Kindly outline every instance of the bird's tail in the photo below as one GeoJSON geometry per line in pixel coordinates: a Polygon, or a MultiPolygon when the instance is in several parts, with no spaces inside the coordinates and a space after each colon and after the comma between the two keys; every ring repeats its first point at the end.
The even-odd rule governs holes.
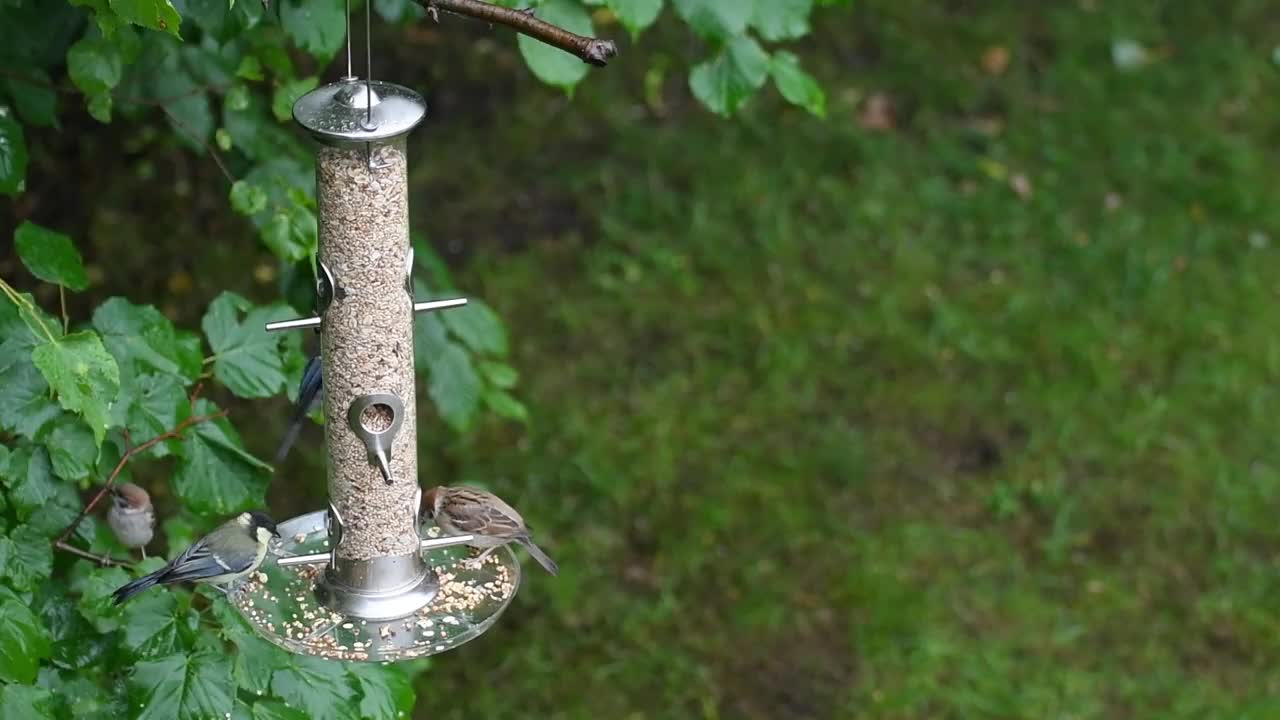
{"type": "Polygon", "coordinates": [[[284,461],[297,438],[302,428],[305,417],[305,414],[299,413],[292,421],[277,451],[275,458],[275,465],[279,465],[284,461]]]}
{"type": "Polygon", "coordinates": [[[134,595],[147,589],[159,583],[161,575],[167,567],[134,580],[120,587],[113,592],[114,602],[118,605],[123,603],[134,595]]]}
{"type": "Polygon", "coordinates": [[[544,569],[553,576],[558,574],[558,565],[540,548],[530,539],[526,537],[517,538],[517,540],[544,569]]]}

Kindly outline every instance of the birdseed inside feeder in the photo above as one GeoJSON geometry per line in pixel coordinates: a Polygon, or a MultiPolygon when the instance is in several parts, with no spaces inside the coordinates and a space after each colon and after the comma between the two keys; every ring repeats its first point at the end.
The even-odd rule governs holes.
{"type": "Polygon", "coordinates": [[[348,77],[300,97],[294,107],[294,119],[321,144],[316,156],[319,317],[272,323],[268,330],[320,327],[330,507],[279,523],[282,540],[259,572],[229,594],[234,605],[261,634],[289,651],[342,660],[367,661],[407,660],[446,651],[484,632],[507,606],[519,586],[522,571],[512,551],[505,547],[476,564],[467,562],[466,536],[442,538],[433,523],[420,517],[421,492],[417,471],[413,318],[415,311],[456,307],[465,300],[414,304],[408,210],[406,138],[427,112],[425,102],[415,91],[393,84],[348,77]]]}

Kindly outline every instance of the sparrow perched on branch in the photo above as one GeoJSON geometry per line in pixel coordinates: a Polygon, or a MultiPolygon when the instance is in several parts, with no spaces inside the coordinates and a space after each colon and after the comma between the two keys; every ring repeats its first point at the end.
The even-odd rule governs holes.
{"type": "Polygon", "coordinates": [[[128,549],[141,549],[143,558],[147,557],[145,547],[153,539],[155,520],[154,510],[148,492],[133,483],[122,483],[111,487],[112,501],[107,514],[108,524],[118,541],[128,549]]]}
{"type": "Polygon", "coordinates": [[[311,357],[304,370],[300,384],[293,417],[275,457],[275,465],[281,464],[287,456],[299,433],[308,415],[323,399],[323,379],[321,358],[318,354],[311,357]]]}
{"type": "Polygon", "coordinates": [[[492,493],[465,486],[437,486],[426,492],[423,499],[425,513],[447,534],[471,534],[476,537],[469,545],[485,550],[471,562],[478,563],[499,547],[513,541],[523,546],[548,573],[557,575],[558,565],[531,540],[531,531],[517,511],[492,493]]]}
{"type": "Polygon", "coordinates": [[[153,586],[187,581],[211,583],[217,586],[231,583],[257,570],[266,556],[271,538],[280,536],[272,519],[262,512],[251,511],[242,513],[210,532],[160,569],[123,585],[113,593],[115,603],[120,604],[136,594],[153,586]]]}

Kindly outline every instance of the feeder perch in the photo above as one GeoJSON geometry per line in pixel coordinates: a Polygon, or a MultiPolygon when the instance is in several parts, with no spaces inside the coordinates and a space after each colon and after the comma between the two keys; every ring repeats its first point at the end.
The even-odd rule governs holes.
{"type": "Polygon", "coordinates": [[[342,660],[383,661],[412,659],[449,650],[484,632],[507,606],[521,582],[520,565],[506,546],[477,564],[468,560],[465,544],[471,536],[439,537],[439,528],[420,517],[421,494],[417,469],[413,320],[415,312],[441,310],[466,304],[465,298],[418,303],[414,297],[408,211],[406,138],[425,116],[426,104],[417,92],[389,83],[349,76],[305,94],[294,106],[294,119],[318,141],[316,192],[319,235],[318,316],[270,323],[268,330],[318,328],[321,339],[329,508],[278,523],[282,539],[260,571],[232,591],[231,602],[262,635],[289,651],[342,660]]]}

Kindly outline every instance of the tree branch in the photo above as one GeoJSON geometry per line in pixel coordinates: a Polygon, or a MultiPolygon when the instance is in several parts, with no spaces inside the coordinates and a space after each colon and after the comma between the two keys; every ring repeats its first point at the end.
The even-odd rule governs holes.
{"type": "Polygon", "coordinates": [[[591,65],[603,67],[618,53],[613,41],[578,35],[555,25],[536,18],[533,10],[515,10],[476,0],[413,0],[426,9],[435,17],[437,11],[443,11],[510,27],[521,33],[576,56],[591,65]]]}
{"type": "Polygon", "coordinates": [[[57,540],[53,543],[55,548],[98,563],[104,567],[120,566],[121,567],[133,567],[132,563],[114,558],[107,555],[98,556],[86,551],[80,549],[62,540],[57,540]]]}
{"type": "MultiPolygon", "coordinates": [[[[227,416],[226,409],[212,414],[188,417],[171,429],[147,441],[133,446],[126,435],[127,449],[109,475],[105,483],[95,496],[90,500],[73,521],[53,542],[54,547],[88,559],[99,562],[106,566],[114,565],[128,565],[125,561],[114,559],[107,556],[97,556],[70,545],[67,541],[87,515],[92,511],[113,486],[126,465],[137,455],[164,441],[179,438],[185,430],[198,424],[215,420],[227,416]]],[[[192,409],[201,386],[197,385],[191,399],[192,409]]]]}

